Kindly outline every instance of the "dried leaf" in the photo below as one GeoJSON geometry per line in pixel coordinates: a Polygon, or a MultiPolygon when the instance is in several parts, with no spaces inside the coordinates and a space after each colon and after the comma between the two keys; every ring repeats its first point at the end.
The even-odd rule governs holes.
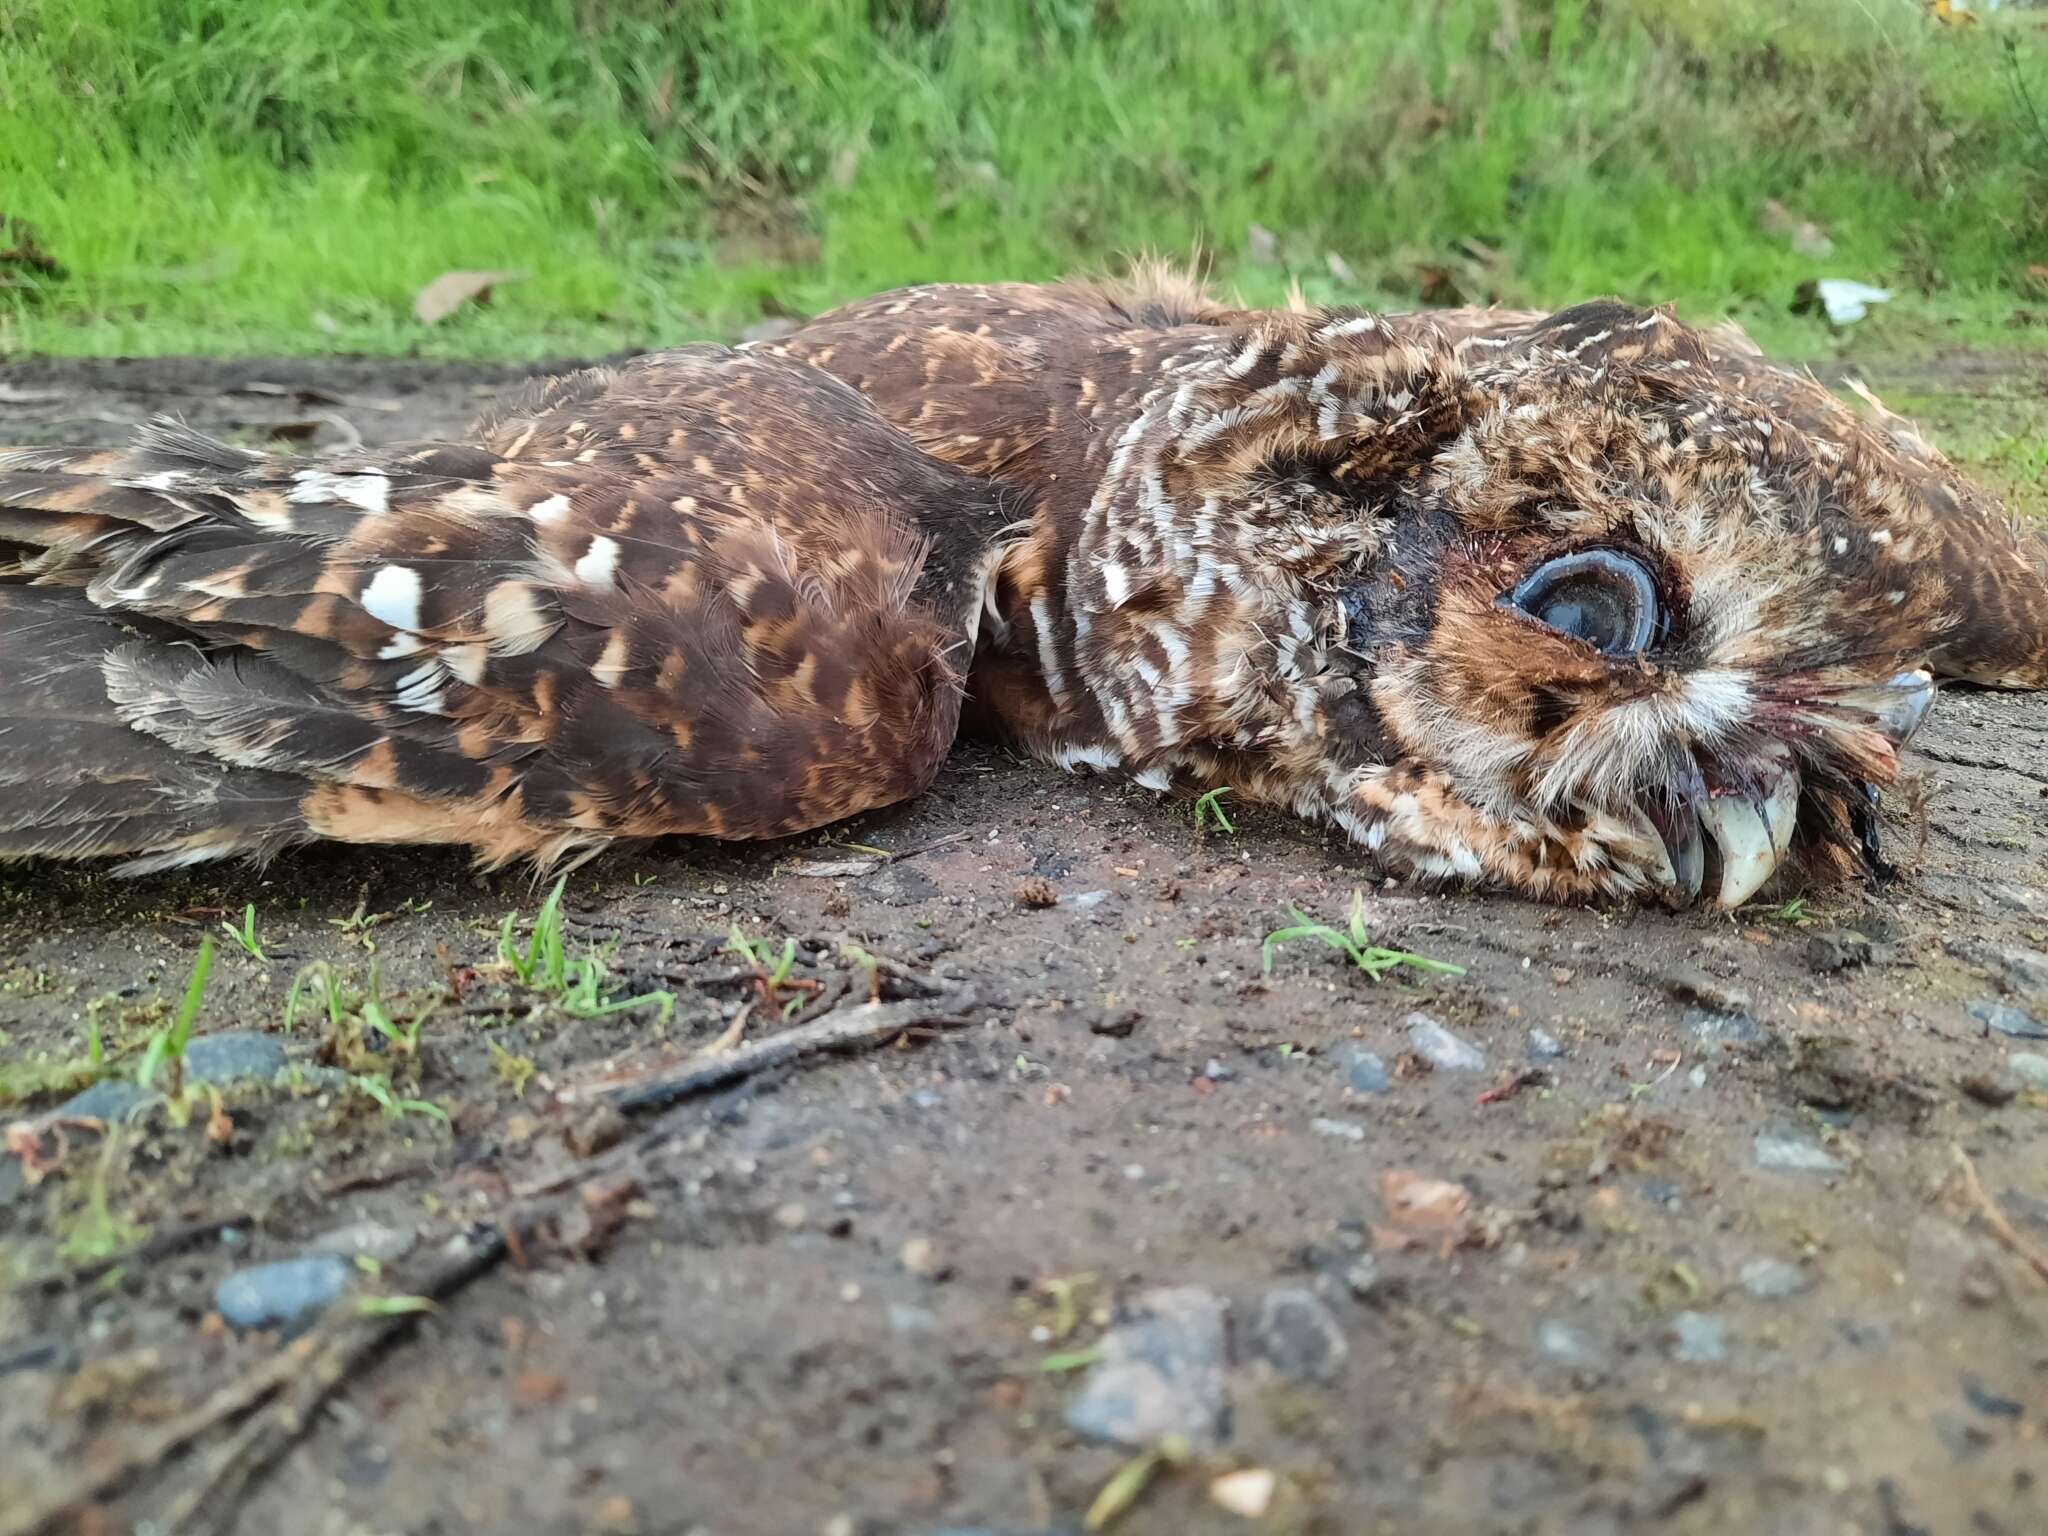
{"type": "Polygon", "coordinates": [[[443,273],[419,291],[414,300],[413,313],[420,324],[435,325],[468,303],[486,304],[495,286],[520,279],[526,274],[500,271],[457,271],[443,273]]]}

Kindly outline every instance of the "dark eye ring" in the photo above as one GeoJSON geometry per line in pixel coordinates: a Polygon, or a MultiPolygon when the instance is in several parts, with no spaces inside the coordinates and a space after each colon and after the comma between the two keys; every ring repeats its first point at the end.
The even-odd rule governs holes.
{"type": "Polygon", "coordinates": [[[1658,630],[1659,608],[1655,584],[1645,565],[1631,556],[1611,549],[1593,548],[1549,560],[1530,572],[1502,600],[1555,631],[1583,641],[1606,656],[1635,656],[1646,650],[1658,630]]]}

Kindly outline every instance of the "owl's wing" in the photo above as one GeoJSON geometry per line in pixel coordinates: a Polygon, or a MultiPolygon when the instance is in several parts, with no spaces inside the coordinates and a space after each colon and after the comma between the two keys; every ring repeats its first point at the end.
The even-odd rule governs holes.
{"type": "Polygon", "coordinates": [[[849,390],[815,371],[704,347],[538,391],[471,442],[310,461],[254,455],[160,423],[117,452],[22,451],[0,461],[0,856],[125,854],[132,870],[167,867],[312,840],[467,843],[487,862],[555,857],[614,838],[684,833],[748,839],[794,833],[911,795],[934,774],[955,732],[970,635],[972,546],[999,513],[984,486],[921,455],[849,390]]]}
{"type": "Polygon", "coordinates": [[[1847,385],[1867,409],[1860,413],[1808,372],[1772,363],[1739,326],[1729,322],[1700,331],[1669,323],[1645,324],[1647,312],[1609,300],[1552,313],[1471,307],[1390,318],[1398,325],[1440,328],[1469,362],[1536,345],[1591,361],[1679,361],[1707,367],[1717,385],[1766,409],[1839,454],[1836,471],[1891,529],[1917,531],[1915,563],[1929,567],[1945,588],[1950,619],[1931,662],[1940,675],[1997,687],[2048,688],[2048,535],[2020,524],[1995,497],[1964,478],[1912,421],[1887,409],[1865,386],[1847,385]]]}

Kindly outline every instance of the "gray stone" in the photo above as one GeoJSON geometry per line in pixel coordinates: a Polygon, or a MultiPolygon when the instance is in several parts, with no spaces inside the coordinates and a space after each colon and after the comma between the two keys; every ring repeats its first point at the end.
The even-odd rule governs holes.
{"type": "Polygon", "coordinates": [[[1354,1260],[1345,1271],[1343,1279],[1348,1289],[1357,1300],[1370,1302],[1379,1299],[1387,1289],[1387,1280],[1376,1257],[1368,1252],[1354,1260]]]}
{"type": "Polygon", "coordinates": [[[380,1264],[395,1262],[411,1250],[417,1241],[417,1232],[369,1221],[364,1221],[331,1230],[318,1236],[306,1245],[308,1253],[339,1255],[348,1259],[365,1258],[380,1264]]]}
{"type": "Polygon", "coordinates": [[[1727,1324],[1718,1317],[1693,1311],[1678,1313],[1672,1320],[1670,1330],[1673,1359],[1682,1363],[1715,1364],[1726,1362],[1729,1351],[1727,1324]]]}
{"type": "MultiPolygon", "coordinates": [[[[286,1067],[288,1059],[284,1045],[273,1036],[251,1031],[230,1031],[195,1038],[188,1043],[182,1067],[186,1084],[226,1085],[230,1082],[273,1079],[286,1067]]],[[[129,1117],[149,1096],[130,1078],[110,1078],[88,1087],[51,1111],[56,1116],[114,1121],[129,1117]]]]}
{"type": "Polygon", "coordinates": [[[2010,1070],[2029,1088],[2048,1093],[2048,1057],[2036,1053],[2016,1052],[2009,1057],[2010,1070]]]}
{"type": "Polygon", "coordinates": [[[1786,1299],[1810,1290],[1815,1282],[1810,1274],[1796,1265],[1769,1258],[1756,1258],[1744,1264],[1739,1273],[1741,1284],[1747,1293],[1760,1300],[1786,1299]]]}
{"type": "Polygon", "coordinates": [[[1366,1134],[1365,1127],[1355,1122],[1321,1117],[1311,1120],[1310,1129],[1317,1134],[1357,1142],[1364,1142],[1366,1134]]]}
{"type": "Polygon", "coordinates": [[[1486,1064],[1484,1054],[1476,1047],[1454,1034],[1438,1021],[1423,1012],[1409,1014],[1404,1022],[1411,1046],[1436,1067],[1443,1070],[1482,1071],[1486,1064]]]}
{"type": "Polygon", "coordinates": [[[1251,1329],[1251,1347],[1281,1374],[1299,1381],[1331,1382],[1341,1374],[1349,1356],[1349,1346],[1336,1319],[1312,1292],[1299,1288],[1277,1288],[1264,1293],[1251,1329]]]}
{"type": "Polygon", "coordinates": [[[1378,1094],[1388,1090],[1391,1079],[1383,1059],[1376,1053],[1357,1046],[1351,1046],[1346,1049],[1344,1064],[1347,1085],[1352,1091],[1367,1094],[1378,1094]]]}
{"type": "Polygon", "coordinates": [[[1565,1047],[1553,1036],[1540,1028],[1531,1028],[1528,1033],[1529,1055],[1536,1059],[1561,1059],[1567,1054],[1565,1047]]]}
{"type": "Polygon", "coordinates": [[[1557,1319],[1542,1319],[1537,1322],[1534,1332],[1535,1346],[1540,1354],[1556,1363],[1580,1370],[1601,1370],[1607,1366],[1607,1354],[1604,1348],[1573,1325],[1557,1319]]]}
{"type": "Polygon", "coordinates": [[[2005,1003],[1986,999],[1968,1004],[1968,1011],[1971,1016],[1994,1031],[2013,1037],[2048,1039],[2048,1026],[2023,1009],[2005,1003]]]}
{"type": "Polygon", "coordinates": [[[887,1309],[888,1322],[892,1332],[899,1334],[912,1334],[933,1332],[937,1326],[937,1316],[927,1308],[893,1302],[887,1309]]]}
{"type": "Polygon", "coordinates": [[[1844,1171],[1844,1165],[1812,1140],[1792,1132],[1766,1130],[1758,1132],[1755,1138],[1755,1159],[1759,1167],[1782,1171],[1836,1173],[1844,1171]]]}
{"type": "Polygon", "coordinates": [[[1230,1415],[1226,1369],[1225,1303],[1210,1292],[1193,1286],[1149,1291],[1121,1314],[1100,1342],[1101,1356],[1066,1415],[1067,1426],[1085,1436],[1138,1448],[1154,1445],[1169,1434],[1185,1435],[1196,1448],[1216,1448],[1229,1437],[1230,1415]]]}
{"type": "Polygon", "coordinates": [[[1740,1012],[1724,1012],[1702,1008],[1690,1008],[1682,1017],[1683,1026],[1703,1043],[1750,1046],[1766,1044],[1772,1037],[1770,1032],[1749,1014],[1740,1012]]]}
{"type": "Polygon", "coordinates": [[[249,1267],[229,1275],[216,1289],[213,1305],[227,1323],[240,1330],[276,1328],[289,1334],[302,1330],[343,1294],[355,1272],[354,1264],[339,1255],[323,1254],[249,1267]]]}
{"type": "Polygon", "coordinates": [[[2005,947],[1998,952],[1997,959],[2000,981],[2009,990],[2031,1004],[2048,1005],[2048,953],[2020,947],[2005,947]]]}

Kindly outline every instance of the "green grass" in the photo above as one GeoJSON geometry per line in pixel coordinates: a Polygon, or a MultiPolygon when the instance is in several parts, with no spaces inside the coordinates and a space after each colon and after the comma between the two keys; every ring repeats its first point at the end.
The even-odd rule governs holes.
{"type": "Polygon", "coordinates": [[[1465,967],[1405,951],[1371,944],[1362,891],[1354,891],[1346,929],[1341,930],[1313,919],[1294,907],[1289,908],[1295,924],[1267,933],[1261,945],[1262,971],[1269,976],[1273,971],[1275,952],[1283,944],[1310,939],[1338,951],[1371,980],[1377,983],[1396,968],[1407,967],[1429,973],[1456,976],[1465,975],[1465,967]]]}
{"type": "Polygon", "coordinates": [[[524,949],[515,939],[517,913],[507,913],[500,930],[499,960],[523,987],[554,996],[565,1011],[579,1018],[597,1018],[650,1005],[657,1008],[659,1021],[665,1025],[674,1015],[675,995],[663,989],[629,997],[608,997],[606,968],[602,956],[594,951],[574,958],[569,954],[565,919],[562,910],[567,876],[557,880],[536,914],[524,949]]]}
{"type": "Polygon", "coordinates": [[[192,973],[172,1023],[151,1035],[136,1073],[136,1083],[146,1091],[154,1088],[160,1070],[165,1076],[165,1096],[175,1108],[182,1106],[184,1091],[183,1071],[185,1054],[203,999],[213,960],[214,948],[211,935],[202,937],[192,973]]]}
{"type": "Polygon", "coordinates": [[[1745,318],[1767,343],[1810,355],[1830,345],[1824,326],[1783,313],[1798,282],[1829,273],[1896,285],[1901,298],[1856,329],[1860,344],[1910,346],[1946,336],[2048,338],[2012,318],[2048,304],[2026,275],[2048,221],[2048,130],[2028,102],[2048,103],[2048,32],[2028,10],[1950,29],[1899,0],[1603,0],[1447,0],[1435,6],[1360,0],[723,0],[0,0],[0,212],[29,225],[68,276],[0,288],[0,352],[422,352],[531,358],[734,333],[754,322],[913,280],[1046,277],[1141,250],[1210,254],[1223,281],[1254,302],[1276,301],[1297,278],[1310,298],[1410,304],[1431,296],[1552,304],[1607,291],[1745,318]],[[525,272],[490,302],[428,329],[409,315],[414,292],[454,267],[525,272]],[[1816,261],[1758,226],[1767,197],[1828,229],[1836,252],[1816,261]]]}

